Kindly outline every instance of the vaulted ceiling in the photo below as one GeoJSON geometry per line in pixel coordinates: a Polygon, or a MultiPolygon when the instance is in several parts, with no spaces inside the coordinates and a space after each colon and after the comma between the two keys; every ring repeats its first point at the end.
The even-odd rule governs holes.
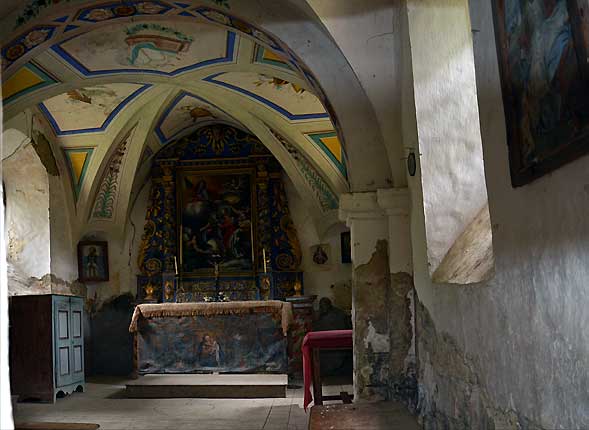
{"type": "MultiPolygon", "coordinates": [[[[320,90],[314,85],[312,75],[270,36],[222,11],[208,8],[190,8],[187,4],[147,1],[126,4],[112,3],[82,9],[56,18],[51,26],[38,26],[8,43],[2,49],[4,73],[2,88],[5,119],[9,120],[29,109],[43,126],[48,138],[63,158],[71,183],[78,218],[91,219],[109,165],[126,160],[116,179],[129,184],[117,188],[132,188],[139,172],[157,152],[168,143],[205,124],[226,123],[253,133],[271,150],[315,213],[320,216],[337,209],[337,196],[348,189],[346,156],[320,90]],[[55,42],[23,63],[21,57],[36,45],[58,35],[55,42]],[[134,16],[132,21],[120,22],[114,19],[121,15],[134,16]],[[112,20],[112,25],[93,28],[94,23],[112,20]]],[[[117,209],[124,214],[129,202],[117,209]]],[[[112,221],[116,220],[116,210],[113,210],[112,221]]]]}

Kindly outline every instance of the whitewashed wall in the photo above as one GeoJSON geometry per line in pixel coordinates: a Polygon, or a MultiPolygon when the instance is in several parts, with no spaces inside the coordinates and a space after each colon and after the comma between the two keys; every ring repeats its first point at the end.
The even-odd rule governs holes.
{"type": "MultiPolygon", "coordinates": [[[[515,189],[511,187],[505,127],[490,4],[485,0],[471,0],[472,25],[475,30],[474,48],[481,128],[497,272],[490,282],[467,287],[431,283],[429,276],[424,221],[419,209],[412,213],[413,256],[415,269],[415,285],[419,298],[431,315],[436,331],[452,341],[437,353],[455,351],[456,366],[434,360],[433,366],[426,365],[419,383],[422,408],[431,411],[432,403],[447,420],[478,420],[477,413],[486,413],[506,428],[516,428],[516,424],[532,428],[584,428],[589,427],[589,373],[589,314],[585,311],[589,305],[589,224],[585,221],[589,208],[589,157],[585,156],[528,185],[515,189]],[[457,372],[449,387],[443,372],[457,372]],[[460,379],[469,372],[473,375],[470,381],[460,379]]],[[[413,208],[420,206],[418,184],[412,181],[413,208]]],[[[432,353],[421,350],[421,363],[432,358],[432,353]]],[[[421,31],[428,32],[430,27],[423,27],[421,31]]],[[[416,75],[416,87],[420,84],[416,75]]]]}
{"type": "Polygon", "coordinates": [[[303,254],[302,264],[301,268],[304,272],[305,295],[318,295],[316,306],[320,298],[329,297],[335,305],[349,311],[351,307],[351,290],[352,264],[342,264],[341,256],[340,234],[348,230],[344,223],[335,223],[322,234],[318,232],[315,221],[311,216],[306,202],[300,197],[291,181],[284,175],[285,188],[292,217],[296,227],[303,254]],[[319,244],[328,244],[331,251],[331,263],[328,270],[312,263],[311,247],[319,244]]]}
{"type": "Polygon", "coordinates": [[[31,144],[18,150],[11,156],[3,160],[2,164],[6,198],[6,221],[5,238],[7,245],[7,260],[16,275],[25,279],[30,277],[41,278],[50,272],[50,233],[49,210],[49,184],[47,172],[31,144]]]}

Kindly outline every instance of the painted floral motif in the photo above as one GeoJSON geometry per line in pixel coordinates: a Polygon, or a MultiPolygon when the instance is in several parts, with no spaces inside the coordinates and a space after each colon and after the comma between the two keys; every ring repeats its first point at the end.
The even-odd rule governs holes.
{"type": "Polygon", "coordinates": [[[230,7],[229,0],[212,0],[212,2],[219,6],[222,6],[228,9],[230,9],[230,7]]]}
{"type": "Polygon", "coordinates": [[[132,6],[125,5],[121,5],[114,8],[113,7],[113,12],[118,16],[124,17],[133,15],[136,13],[136,9],[132,6]]]}
{"type": "Polygon", "coordinates": [[[104,9],[98,8],[100,9],[95,9],[89,12],[87,16],[88,19],[94,21],[102,21],[110,19],[114,17],[114,16],[113,12],[109,9],[104,9]]]}
{"type": "Polygon", "coordinates": [[[47,39],[49,35],[49,31],[45,29],[35,29],[30,32],[25,36],[24,41],[25,46],[30,49],[39,44],[43,42],[47,39]]]}
{"type": "Polygon", "coordinates": [[[24,24],[39,15],[42,10],[54,4],[59,3],[68,3],[73,0],[33,0],[25,6],[22,12],[17,19],[15,28],[20,26],[24,24]]]}
{"type": "Polygon", "coordinates": [[[148,14],[158,14],[162,12],[166,8],[160,4],[148,2],[143,2],[136,4],[137,11],[141,13],[148,14]]]}
{"type": "Polygon", "coordinates": [[[199,12],[207,18],[215,22],[219,23],[223,25],[231,25],[231,21],[230,18],[223,14],[219,12],[212,10],[204,10],[199,12]]]}
{"type": "Polygon", "coordinates": [[[19,58],[26,52],[26,48],[21,44],[16,44],[6,49],[5,53],[5,57],[9,60],[13,61],[19,58]]]}
{"type": "Polygon", "coordinates": [[[339,208],[339,202],[337,197],[332,191],[327,183],[321,175],[301,153],[289,142],[282,136],[273,130],[269,129],[274,136],[294,158],[301,172],[313,190],[314,193],[318,199],[323,211],[327,211],[339,208]]]}
{"type": "Polygon", "coordinates": [[[114,214],[114,209],[116,200],[119,181],[119,177],[123,160],[127,151],[127,144],[129,140],[129,135],[119,145],[114,153],[111,157],[106,171],[104,174],[96,199],[93,212],[93,217],[101,219],[112,219],[114,214]]]}

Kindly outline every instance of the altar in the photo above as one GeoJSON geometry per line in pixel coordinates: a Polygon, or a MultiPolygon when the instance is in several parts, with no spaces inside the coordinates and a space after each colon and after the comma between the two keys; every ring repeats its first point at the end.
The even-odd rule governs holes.
{"type": "Polygon", "coordinates": [[[212,372],[243,373],[286,373],[288,369],[287,346],[287,333],[292,320],[292,304],[281,301],[270,300],[266,301],[143,304],[136,307],[128,330],[135,335],[134,346],[134,364],[138,375],[158,373],[208,373],[212,372]]]}

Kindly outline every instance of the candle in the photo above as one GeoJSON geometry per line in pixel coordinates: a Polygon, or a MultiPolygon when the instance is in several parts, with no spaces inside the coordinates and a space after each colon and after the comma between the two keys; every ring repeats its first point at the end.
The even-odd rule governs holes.
{"type": "Polygon", "coordinates": [[[174,256],[174,262],[175,270],[175,274],[178,275],[178,271],[177,260],[176,256],[174,256]]]}
{"type": "Polygon", "coordinates": [[[267,273],[267,268],[266,257],[265,248],[263,248],[263,259],[264,273],[267,273]]]}

